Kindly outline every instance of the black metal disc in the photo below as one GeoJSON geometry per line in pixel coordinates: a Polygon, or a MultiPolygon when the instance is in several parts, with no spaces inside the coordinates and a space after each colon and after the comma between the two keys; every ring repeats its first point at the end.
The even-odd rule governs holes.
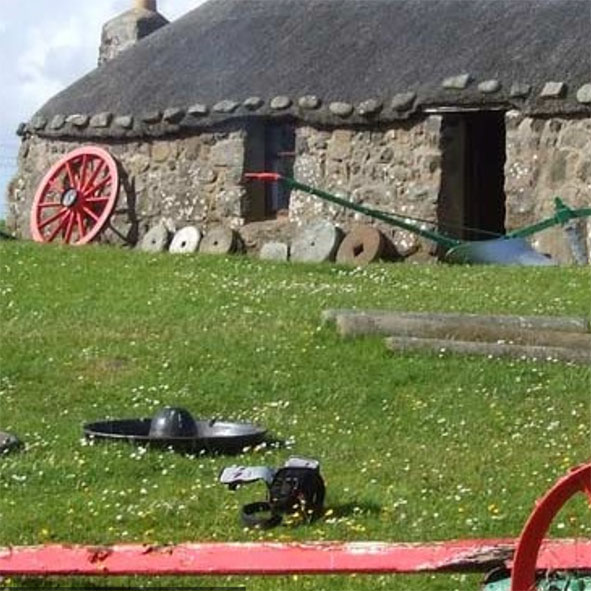
{"type": "Polygon", "coordinates": [[[143,419],[127,419],[95,422],[84,425],[83,430],[86,438],[92,440],[106,440],[123,441],[163,448],[171,447],[179,451],[194,452],[202,450],[220,453],[237,453],[248,447],[258,445],[264,441],[266,433],[265,429],[250,423],[241,423],[205,420],[195,420],[196,434],[191,436],[155,437],[150,434],[152,418],[143,419]]]}

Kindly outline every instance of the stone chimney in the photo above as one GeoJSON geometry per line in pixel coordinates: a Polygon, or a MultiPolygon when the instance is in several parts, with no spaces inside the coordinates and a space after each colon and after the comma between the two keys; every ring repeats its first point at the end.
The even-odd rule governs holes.
{"type": "Polygon", "coordinates": [[[157,0],[134,0],[133,8],[123,13],[109,21],[103,26],[98,61],[99,66],[112,59],[120,53],[151,33],[169,23],[169,21],[157,11],[157,0]]]}
{"type": "Polygon", "coordinates": [[[157,4],[156,0],[135,0],[134,5],[135,9],[140,10],[142,9],[151,11],[152,12],[157,12],[157,4]]]}

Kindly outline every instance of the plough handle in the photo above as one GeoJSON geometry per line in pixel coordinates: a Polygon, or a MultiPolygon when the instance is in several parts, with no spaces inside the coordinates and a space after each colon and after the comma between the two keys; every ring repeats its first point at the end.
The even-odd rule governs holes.
{"type": "Polygon", "coordinates": [[[276,173],[268,172],[260,172],[258,173],[247,173],[244,175],[245,179],[250,180],[258,180],[266,182],[276,182],[284,179],[280,174],[276,173]]]}
{"type": "Polygon", "coordinates": [[[246,173],[244,176],[246,180],[258,180],[266,182],[282,182],[294,189],[302,191],[316,196],[322,199],[353,210],[396,227],[402,228],[436,243],[448,250],[457,246],[463,242],[443,235],[436,232],[421,228],[405,220],[378,210],[356,204],[332,194],[299,182],[289,177],[283,176],[277,173],[267,172],[259,172],[257,173],[246,173]]]}
{"type": "MultiPolygon", "coordinates": [[[[322,199],[356,211],[382,221],[390,225],[402,228],[428,239],[448,249],[459,246],[463,241],[421,228],[397,216],[356,204],[326,192],[304,184],[278,173],[268,172],[258,172],[244,174],[246,180],[257,180],[265,182],[282,182],[294,189],[303,191],[316,196],[322,199]]],[[[573,219],[591,217],[591,208],[571,209],[558,196],[555,200],[555,215],[539,222],[507,233],[503,238],[524,238],[556,225],[562,225],[573,219]]]]}
{"type": "Polygon", "coordinates": [[[561,225],[565,224],[569,221],[574,219],[586,217],[591,217],[591,208],[572,209],[565,204],[560,198],[556,197],[554,201],[555,209],[555,214],[551,217],[529,226],[507,233],[506,238],[524,238],[533,234],[557,225],[561,225]]]}

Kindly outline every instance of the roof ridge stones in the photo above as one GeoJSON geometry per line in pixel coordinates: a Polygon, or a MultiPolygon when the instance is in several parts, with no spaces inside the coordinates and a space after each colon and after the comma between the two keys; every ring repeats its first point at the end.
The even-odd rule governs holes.
{"type": "Polygon", "coordinates": [[[577,101],[582,104],[591,104],[591,83],[587,83],[589,84],[585,84],[579,88],[576,94],[577,101]]]}
{"type": "MultiPolygon", "coordinates": [[[[394,94],[386,105],[380,97],[369,98],[356,104],[335,100],[326,102],[316,95],[310,94],[294,99],[286,95],[278,95],[267,100],[257,96],[248,97],[242,101],[223,99],[212,105],[196,103],[186,107],[170,106],[162,110],[148,110],[137,116],[109,112],[57,114],[50,118],[38,113],[26,124],[26,132],[50,136],[83,136],[118,137],[159,136],[173,133],[181,128],[208,127],[225,120],[257,116],[269,117],[289,115],[313,123],[331,124],[337,126],[345,122],[352,124],[369,124],[377,119],[387,121],[407,118],[424,107],[435,108],[450,105],[441,100],[432,101],[426,96],[421,100],[415,91],[394,94]]],[[[526,110],[526,99],[535,100],[539,111],[541,101],[548,101],[555,104],[569,99],[569,85],[563,81],[547,81],[534,97],[532,85],[519,81],[513,82],[505,92],[501,81],[494,79],[484,80],[474,86],[474,78],[468,73],[443,78],[441,87],[455,99],[462,95],[467,94],[464,100],[453,104],[459,111],[466,106],[477,106],[484,110],[491,107],[486,98],[495,94],[495,107],[506,104],[507,108],[515,108],[515,99],[526,110]]],[[[584,84],[577,89],[574,98],[579,105],[586,107],[591,106],[591,82],[584,84]]]]}

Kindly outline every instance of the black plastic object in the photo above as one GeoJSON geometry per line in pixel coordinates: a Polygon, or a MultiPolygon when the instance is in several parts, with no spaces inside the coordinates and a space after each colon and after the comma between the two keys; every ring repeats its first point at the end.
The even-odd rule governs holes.
{"type": "Polygon", "coordinates": [[[177,408],[167,407],[159,412],[152,418],[149,433],[150,437],[156,439],[164,439],[166,440],[178,438],[195,438],[198,432],[195,420],[189,412],[182,408],[177,408]]]}
{"type": "Polygon", "coordinates": [[[265,440],[266,430],[251,423],[242,423],[211,420],[194,420],[189,412],[180,408],[165,408],[152,418],[112,420],[86,424],[83,428],[85,437],[90,440],[107,440],[122,441],[162,448],[169,448],[190,453],[204,450],[215,453],[239,453],[246,447],[258,445],[265,440]]]}
{"type": "Polygon", "coordinates": [[[10,433],[0,431],[0,456],[4,455],[18,448],[22,445],[21,441],[14,435],[10,433]]]}
{"type": "Polygon", "coordinates": [[[282,514],[273,512],[271,505],[268,501],[260,501],[247,504],[242,507],[240,515],[241,521],[247,528],[270,529],[279,525],[282,521],[282,514]]]}
{"type": "Polygon", "coordinates": [[[304,521],[308,523],[322,516],[325,496],[325,484],[320,472],[320,464],[316,459],[295,456],[289,458],[282,467],[276,470],[266,466],[247,467],[241,466],[229,466],[220,472],[219,481],[234,491],[238,485],[264,480],[268,488],[267,500],[250,503],[243,506],[240,514],[242,523],[246,526],[268,529],[280,524],[284,515],[297,515],[304,521]]]}
{"type": "Polygon", "coordinates": [[[552,266],[558,263],[537,251],[523,238],[499,238],[501,239],[466,242],[449,250],[445,255],[445,260],[451,263],[488,264],[535,266],[552,266]]]}

